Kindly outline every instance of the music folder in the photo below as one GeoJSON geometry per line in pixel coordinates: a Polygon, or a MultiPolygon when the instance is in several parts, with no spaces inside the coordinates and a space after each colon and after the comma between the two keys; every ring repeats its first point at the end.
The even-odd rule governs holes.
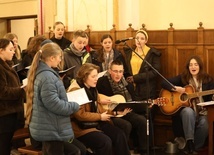
{"type": "Polygon", "coordinates": [[[122,111],[127,108],[131,108],[134,112],[138,113],[142,113],[146,112],[146,111],[148,107],[149,106],[152,104],[146,101],[130,101],[132,102],[117,103],[113,103],[109,105],[109,108],[114,111],[122,111]]]}
{"type": "Polygon", "coordinates": [[[77,66],[73,66],[65,70],[61,70],[58,72],[60,76],[62,76],[66,74],[71,71],[73,71],[71,70],[77,66]]]}

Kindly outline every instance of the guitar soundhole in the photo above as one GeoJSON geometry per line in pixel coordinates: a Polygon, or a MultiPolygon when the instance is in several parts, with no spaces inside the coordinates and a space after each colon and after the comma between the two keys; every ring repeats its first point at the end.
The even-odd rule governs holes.
{"type": "Polygon", "coordinates": [[[182,101],[184,101],[188,100],[188,95],[185,93],[183,93],[180,97],[181,102],[182,101]]]}

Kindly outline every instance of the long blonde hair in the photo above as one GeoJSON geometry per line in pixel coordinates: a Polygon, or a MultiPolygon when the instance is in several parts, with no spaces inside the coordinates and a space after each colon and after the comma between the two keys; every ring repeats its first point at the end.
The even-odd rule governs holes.
{"type": "MultiPolygon", "coordinates": [[[[16,34],[12,33],[8,33],[4,35],[4,38],[8,39],[12,41],[13,41],[14,38],[17,38],[18,41],[18,36],[16,34]]],[[[21,60],[22,59],[21,56],[21,51],[19,45],[17,45],[17,48],[15,50],[15,55],[17,59],[17,60],[21,60]]]]}
{"type": "Polygon", "coordinates": [[[61,53],[62,55],[62,51],[60,47],[55,43],[48,43],[43,46],[42,47],[35,55],[31,65],[30,70],[29,69],[27,80],[28,78],[28,83],[26,89],[26,94],[27,102],[26,100],[27,105],[26,118],[26,123],[29,124],[31,119],[33,107],[34,89],[34,83],[36,76],[36,72],[40,61],[46,62],[49,57],[57,55],[61,53]]]}

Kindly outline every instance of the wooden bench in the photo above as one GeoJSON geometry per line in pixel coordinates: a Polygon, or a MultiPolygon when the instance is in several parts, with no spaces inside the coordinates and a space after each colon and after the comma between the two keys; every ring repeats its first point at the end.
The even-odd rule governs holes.
{"type": "Polygon", "coordinates": [[[19,148],[18,147],[18,151],[24,155],[42,155],[42,151],[40,150],[35,149],[30,145],[31,146],[27,146],[19,148]]]}
{"type": "MultiPolygon", "coordinates": [[[[13,141],[15,141],[21,139],[25,139],[30,138],[30,136],[29,129],[27,128],[22,128],[17,130],[16,130],[13,137],[13,141]]],[[[37,150],[35,149],[30,145],[28,146],[26,146],[18,148],[18,151],[23,154],[30,155],[42,155],[42,151],[41,150],[37,150]]]]}
{"type": "Polygon", "coordinates": [[[172,123],[171,116],[169,115],[165,115],[161,112],[159,108],[155,109],[153,122],[154,132],[154,142],[155,146],[161,146],[161,147],[165,146],[167,141],[173,141],[175,137],[174,136],[172,128],[172,123]]]}
{"type": "Polygon", "coordinates": [[[30,134],[29,133],[29,129],[27,128],[23,128],[16,130],[13,137],[13,141],[16,140],[20,139],[24,139],[29,138],[30,134]]]}

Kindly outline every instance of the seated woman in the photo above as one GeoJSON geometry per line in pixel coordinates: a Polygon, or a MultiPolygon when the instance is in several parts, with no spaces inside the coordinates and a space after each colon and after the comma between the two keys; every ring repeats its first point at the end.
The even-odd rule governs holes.
{"type": "MultiPolygon", "coordinates": [[[[93,64],[89,63],[85,63],[85,64],[81,66],[77,74],[76,80],[72,82],[68,90],[69,91],[78,90],[76,89],[84,88],[88,97],[91,102],[80,106],[79,110],[71,116],[72,125],[74,133],[78,140],[79,140],[87,146],[85,147],[90,147],[96,155],[111,155],[113,150],[115,155],[130,155],[130,154],[126,138],[124,132],[115,126],[111,122],[111,118],[113,115],[113,113],[109,111],[109,112],[105,111],[99,103],[99,99],[97,89],[96,91],[96,86],[98,78],[98,71],[99,67],[93,64]],[[97,121],[99,126],[87,129],[81,128],[78,124],[84,121],[92,122],[97,121]]],[[[124,111],[124,115],[125,113],[128,111],[124,111]]]]}

